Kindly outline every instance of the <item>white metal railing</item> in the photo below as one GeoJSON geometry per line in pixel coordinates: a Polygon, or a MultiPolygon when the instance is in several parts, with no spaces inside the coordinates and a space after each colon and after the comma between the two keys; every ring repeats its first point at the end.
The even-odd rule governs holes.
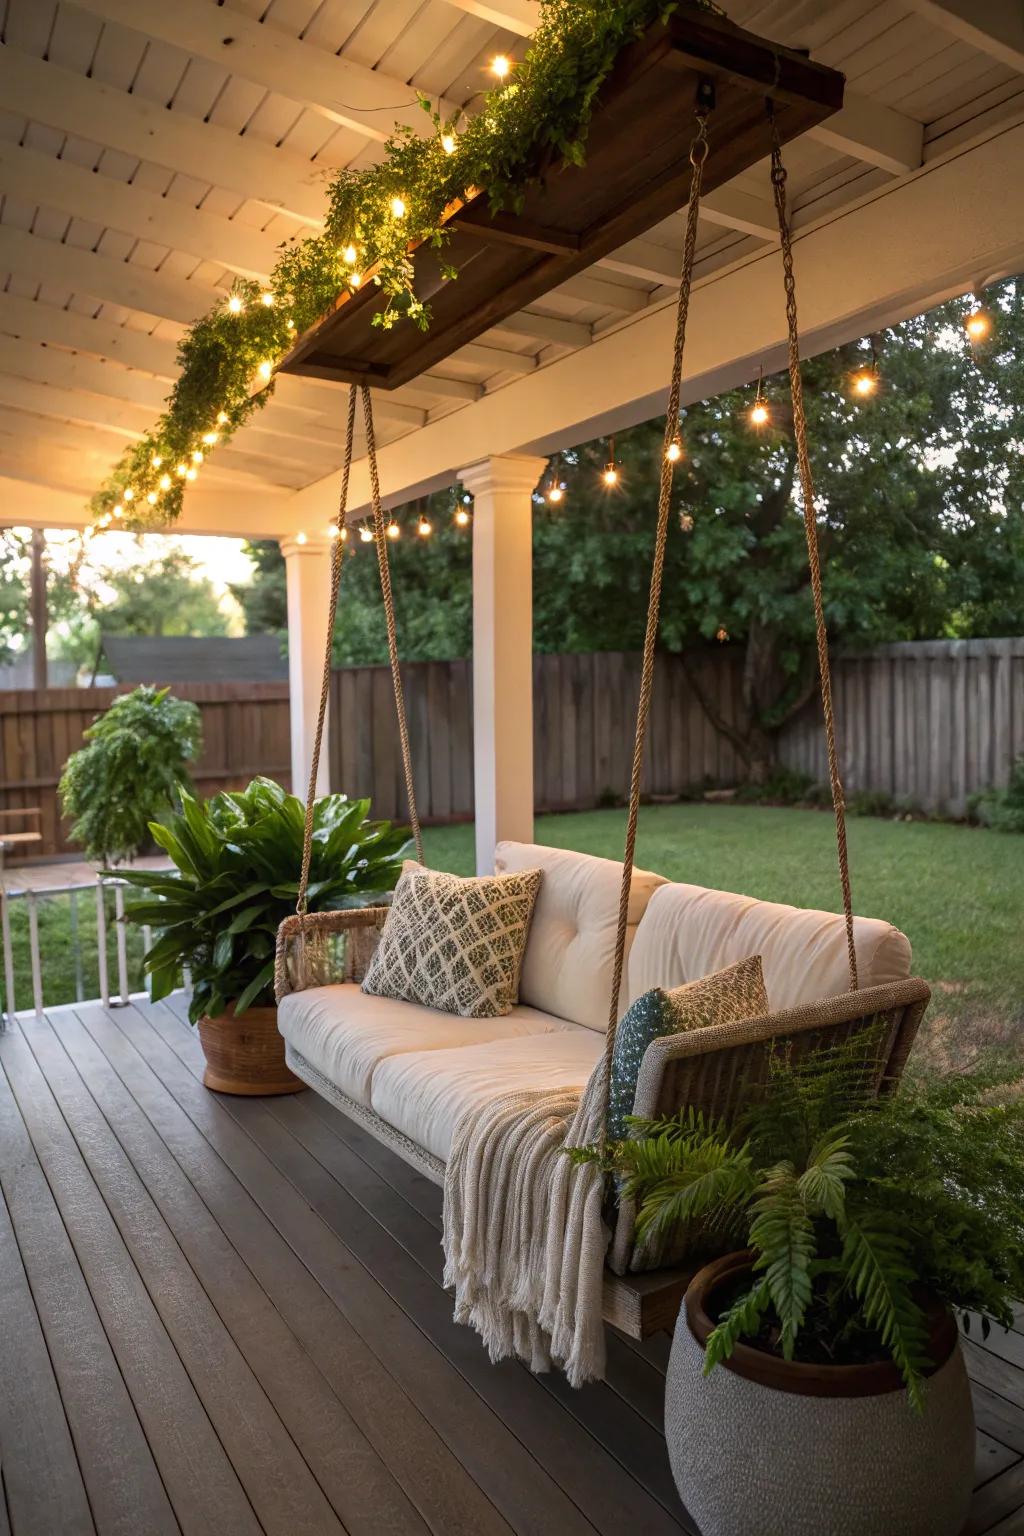
{"type": "MultiPolygon", "coordinates": [[[[26,907],[32,1007],[38,1016],[46,1007],[65,1002],[87,1002],[85,982],[87,947],[83,941],[81,903],[92,901],[95,907],[95,957],[100,1000],[106,1007],[126,1005],[130,999],[130,970],[125,913],[125,882],[114,877],[98,877],[94,886],[75,884],[37,889],[6,890],[0,879],[0,918],[4,980],[2,1013],[13,1017],[17,1010],[17,983],[24,978],[17,975],[11,916],[20,902],[26,907]],[[43,954],[40,939],[40,905],[65,898],[69,904],[68,931],[74,997],[46,995],[43,954]],[[110,932],[105,894],[109,888],[113,891],[114,962],[117,996],[112,996],[108,948],[110,932]]],[[[153,942],[149,926],[142,928],[144,950],[153,942]]]]}

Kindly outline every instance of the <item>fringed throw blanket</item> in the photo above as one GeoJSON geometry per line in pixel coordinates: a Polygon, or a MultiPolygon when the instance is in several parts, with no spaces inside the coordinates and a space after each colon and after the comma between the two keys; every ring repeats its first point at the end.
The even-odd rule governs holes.
{"type": "Polygon", "coordinates": [[[610,1234],[602,1219],[603,1177],[595,1163],[576,1165],[562,1152],[565,1146],[591,1145],[599,1140],[603,1114],[605,1070],[603,1062],[596,1067],[582,1095],[576,1091],[519,1092],[465,1114],[457,1126],[444,1180],[444,1221],[445,1285],[455,1289],[455,1320],[475,1327],[495,1361],[516,1355],[537,1371],[547,1370],[554,1359],[574,1387],[603,1376],[605,1359],[602,1294],[604,1260],[610,1234]]]}

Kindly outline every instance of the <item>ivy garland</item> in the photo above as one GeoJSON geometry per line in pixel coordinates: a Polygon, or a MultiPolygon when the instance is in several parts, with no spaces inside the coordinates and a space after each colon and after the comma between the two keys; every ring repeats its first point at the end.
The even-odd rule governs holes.
{"type": "MultiPolygon", "coordinates": [[[[367,280],[379,286],[387,301],[372,320],[387,329],[402,321],[427,329],[431,312],[413,291],[412,246],[425,242],[442,251],[447,239],[445,209],[475,188],[486,188],[491,211],[521,208],[526,185],[547,165],[559,159],[582,165],[594,100],[622,49],[653,23],[679,8],[676,0],[540,0],[540,22],[527,53],[506,84],[485,93],[478,114],[444,122],[425,95],[419,98],[436,131],[425,137],[402,125],[386,143],[382,161],[366,170],[338,172],[328,190],[329,205],[323,233],[283,247],[267,288],[238,277],[226,297],[190,328],[177,350],[180,372],[162,416],[151,431],[124,455],[90,505],[96,525],[142,530],[164,526],[179,517],[184,493],[210,450],[227,440],[272,395],[274,366],[297,337],[333,307],[341,294],[367,280]]],[[[710,0],[682,0],[701,9],[715,9],[710,0]]],[[[456,269],[445,266],[446,277],[457,278],[456,269]]]]}

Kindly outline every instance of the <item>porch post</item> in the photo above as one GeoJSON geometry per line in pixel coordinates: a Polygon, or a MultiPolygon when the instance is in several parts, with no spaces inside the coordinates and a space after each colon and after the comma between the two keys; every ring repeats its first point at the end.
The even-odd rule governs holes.
{"type": "MultiPolygon", "coordinates": [[[[286,567],[292,792],[304,800],[307,790],[319,704],[326,639],[330,575],[330,541],[326,536],[299,534],[279,541],[286,567]]],[[[317,794],[322,795],[329,791],[329,716],[325,728],[317,779],[317,794]]]]}
{"type": "Polygon", "coordinates": [[[502,839],[532,841],[534,804],[532,658],[532,494],[547,461],[535,456],[503,455],[490,457],[459,471],[459,479],[474,496],[473,543],[473,694],[476,866],[479,874],[492,872],[495,844],[502,839]]]}

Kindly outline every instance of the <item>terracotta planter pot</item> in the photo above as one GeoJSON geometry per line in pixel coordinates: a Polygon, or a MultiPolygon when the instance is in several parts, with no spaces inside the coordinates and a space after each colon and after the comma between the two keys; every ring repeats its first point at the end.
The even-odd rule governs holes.
{"type": "Polygon", "coordinates": [[[285,1064],[285,1043],[277,1028],[277,1010],[273,1007],[253,1007],[237,1016],[230,1010],[216,1017],[200,1016],[198,1030],[207,1064],[203,1079],[205,1086],[216,1092],[241,1095],[264,1096],[298,1092],[307,1087],[285,1064]]]}
{"type": "Polygon", "coordinates": [[[954,1320],[938,1313],[931,1334],[936,1367],[926,1382],[924,1414],[912,1412],[897,1371],[889,1363],[836,1367],[789,1363],[743,1344],[707,1377],[703,1376],[704,1344],[714,1325],[711,1315],[715,1293],[750,1266],[748,1254],[732,1254],[704,1268],[691,1283],[677,1322],[666,1385],[666,1435],[672,1471],[682,1499],[704,1536],[954,1536],[959,1536],[967,1519],[973,1480],[975,1433],[970,1392],[954,1320]]]}

